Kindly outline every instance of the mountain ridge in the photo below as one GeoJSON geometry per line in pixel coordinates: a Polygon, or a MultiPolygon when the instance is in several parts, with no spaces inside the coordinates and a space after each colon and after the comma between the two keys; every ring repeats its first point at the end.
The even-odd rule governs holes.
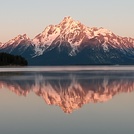
{"type": "Polygon", "coordinates": [[[75,20],[69,16],[70,17],[65,17],[59,24],[55,25],[50,25],[45,28],[43,32],[39,34],[32,39],[28,38],[26,34],[22,35],[19,35],[16,37],[3,44],[1,42],[0,47],[0,52],[2,51],[11,53],[16,54],[18,50],[19,51],[21,55],[27,59],[28,59],[30,65],[62,65],[88,65],[107,64],[111,65],[122,64],[134,64],[134,39],[129,37],[123,37],[116,35],[112,32],[111,31],[101,27],[99,28],[95,27],[91,27],[91,28],[86,26],[80,22],[75,20]]]}

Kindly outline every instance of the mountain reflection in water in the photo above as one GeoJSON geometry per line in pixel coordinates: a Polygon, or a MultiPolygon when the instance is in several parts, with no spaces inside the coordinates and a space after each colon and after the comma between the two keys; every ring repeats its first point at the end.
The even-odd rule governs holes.
{"type": "Polygon", "coordinates": [[[132,92],[134,89],[134,72],[124,71],[83,71],[63,72],[57,71],[59,72],[30,72],[32,73],[24,72],[20,72],[8,73],[0,73],[0,88],[5,87],[3,88],[7,88],[16,94],[20,96],[27,96],[30,92],[34,92],[37,95],[43,98],[46,103],[50,105],[56,105],[60,107],[65,113],[70,113],[77,109],[81,108],[84,104],[91,103],[105,102],[113,98],[116,94],[123,93],[132,92]]]}

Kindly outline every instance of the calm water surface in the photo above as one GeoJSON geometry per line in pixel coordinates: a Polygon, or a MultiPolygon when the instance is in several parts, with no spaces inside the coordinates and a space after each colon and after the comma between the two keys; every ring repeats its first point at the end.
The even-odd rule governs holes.
{"type": "Polygon", "coordinates": [[[133,107],[134,99],[134,66],[122,67],[104,67],[56,67],[16,68],[0,68],[0,134],[90,134],[134,134],[134,105],[133,107]]]}

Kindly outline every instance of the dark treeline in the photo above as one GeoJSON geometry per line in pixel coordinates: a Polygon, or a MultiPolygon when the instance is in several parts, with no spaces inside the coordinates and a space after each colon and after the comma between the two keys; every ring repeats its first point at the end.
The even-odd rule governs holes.
{"type": "Polygon", "coordinates": [[[16,66],[16,65],[20,66],[24,66],[28,65],[28,64],[27,60],[22,57],[17,55],[17,56],[12,55],[7,53],[0,53],[0,66],[9,66],[7,65],[12,66],[16,66]]]}

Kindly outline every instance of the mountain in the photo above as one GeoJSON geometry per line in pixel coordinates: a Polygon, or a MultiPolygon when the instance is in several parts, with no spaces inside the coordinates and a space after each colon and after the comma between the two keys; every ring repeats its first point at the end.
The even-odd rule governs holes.
{"type": "Polygon", "coordinates": [[[31,59],[31,55],[32,56],[34,52],[34,48],[32,44],[31,43],[30,37],[29,39],[26,34],[22,35],[19,35],[13,39],[10,40],[4,44],[0,47],[0,52],[6,52],[11,54],[24,56],[29,62],[29,59],[31,59]]]}
{"type": "Polygon", "coordinates": [[[73,20],[71,17],[65,17],[59,24],[55,25],[50,25],[47,27],[45,29],[42,33],[38,34],[34,39],[30,39],[25,35],[20,35],[13,39],[2,45],[0,45],[0,52],[8,52],[12,54],[19,54],[26,58],[28,61],[30,66],[31,65],[117,65],[115,64],[124,65],[134,65],[134,40],[133,38],[121,37],[104,28],[100,28],[94,27],[91,28],[84,25],[78,21],[73,20]]]}
{"type": "Polygon", "coordinates": [[[1,43],[0,41],[0,47],[4,46],[3,45],[2,41],[1,43]]]}
{"type": "Polygon", "coordinates": [[[124,72],[100,72],[102,73],[94,72],[86,72],[85,74],[77,73],[63,73],[59,75],[51,73],[35,73],[37,74],[31,73],[26,74],[20,73],[7,73],[7,76],[0,74],[0,88],[8,89],[14,93],[20,96],[28,96],[32,92],[43,99],[48,105],[54,105],[58,106],[66,113],[72,113],[74,110],[79,109],[84,105],[90,103],[100,103],[105,102],[111,100],[114,96],[119,94],[120,93],[126,93],[133,92],[134,90],[134,72],[126,72],[122,71],[124,72]]]}

